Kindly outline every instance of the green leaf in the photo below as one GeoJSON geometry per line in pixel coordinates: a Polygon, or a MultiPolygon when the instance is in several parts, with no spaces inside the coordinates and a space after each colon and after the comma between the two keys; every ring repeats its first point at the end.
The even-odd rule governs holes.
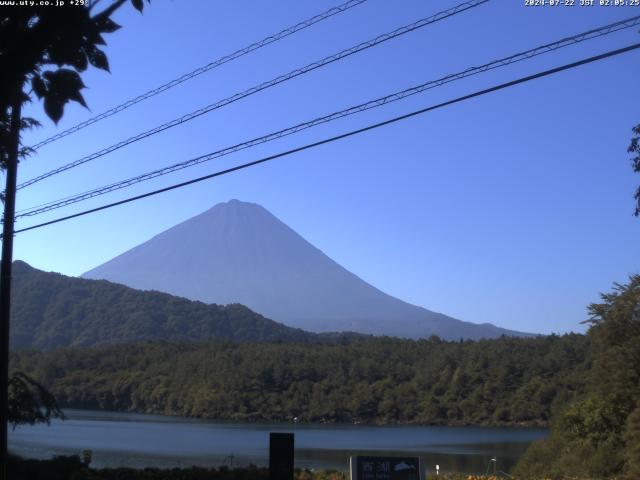
{"type": "Polygon", "coordinates": [[[102,51],[96,48],[92,49],[88,55],[89,61],[94,67],[108,71],[109,71],[109,65],[108,60],[106,54],[102,51]]]}
{"type": "Polygon", "coordinates": [[[45,83],[39,75],[35,75],[32,79],[31,84],[32,84],[32,88],[37,97],[40,99],[46,95],[47,91],[47,89],[45,83]]]}
{"type": "MultiPolygon", "coordinates": [[[[49,91],[54,90],[63,97],[70,98],[70,92],[78,91],[83,88],[86,88],[79,74],[73,70],[67,69],[60,69],[48,75],[49,82],[49,91]]],[[[45,74],[49,72],[45,72],[45,74]]]]}
{"type": "Polygon", "coordinates": [[[31,117],[23,117],[21,120],[21,130],[30,129],[41,126],[41,123],[37,120],[31,117]]]}
{"type": "Polygon", "coordinates": [[[77,102],[87,108],[86,102],[80,92],[85,86],[77,72],[69,69],[61,69],[54,71],[47,71],[42,74],[47,83],[47,88],[44,105],[45,111],[52,120],[57,123],[63,115],[65,104],[72,100],[77,102]]]}
{"type": "Polygon", "coordinates": [[[79,49],[75,54],[73,61],[70,64],[80,72],[86,71],[88,64],[88,60],[86,55],[83,49],[79,49]]]}
{"type": "Polygon", "coordinates": [[[79,91],[74,91],[69,97],[69,99],[75,101],[83,106],[83,107],[88,108],[88,107],[82,95],[79,91]]]}
{"type": "Polygon", "coordinates": [[[47,96],[44,101],[44,105],[45,113],[57,124],[63,115],[64,109],[63,103],[60,100],[60,99],[53,96],[47,96]]]}
{"type": "Polygon", "coordinates": [[[105,17],[97,20],[97,26],[100,32],[105,33],[112,33],[116,31],[122,27],[109,18],[105,17]]]}

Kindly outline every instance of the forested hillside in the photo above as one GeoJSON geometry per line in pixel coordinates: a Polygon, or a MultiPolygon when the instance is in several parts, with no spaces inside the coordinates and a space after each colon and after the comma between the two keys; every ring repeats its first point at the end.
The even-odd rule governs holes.
{"type": "Polygon", "coordinates": [[[85,280],[37,270],[22,262],[16,261],[13,268],[11,341],[13,348],[51,349],[64,346],[88,346],[156,340],[189,341],[203,341],[215,338],[229,339],[241,341],[318,341],[316,335],[269,320],[241,305],[235,304],[226,306],[210,305],[152,291],[140,291],[105,281],[85,280]]]}
{"type": "Polygon", "coordinates": [[[146,412],[221,419],[290,421],[294,416],[304,421],[498,425],[545,425],[553,413],[575,398],[583,389],[584,372],[588,366],[588,339],[580,334],[526,339],[506,338],[473,342],[445,342],[436,338],[418,341],[379,338],[345,341],[340,344],[301,344],[212,342],[201,344],[152,343],[84,349],[64,349],[46,353],[24,351],[14,354],[11,368],[24,371],[39,380],[55,394],[62,406],[71,407],[146,412]]]}

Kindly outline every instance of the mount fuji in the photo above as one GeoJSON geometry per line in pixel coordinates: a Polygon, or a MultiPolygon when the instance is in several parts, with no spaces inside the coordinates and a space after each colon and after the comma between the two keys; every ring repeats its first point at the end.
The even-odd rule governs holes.
{"type": "Polygon", "coordinates": [[[220,204],[159,234],[126,252],[83,274],[83,278],[108,280],[137,289],[159,291],[208,303],[225,304],[240,303],[267,317],[290,326],[316,332],[345,331],[412,338],[422,338],[434,335],[449,340],[491,338],[503,335],[524,336],[529,334],[500,328],[489,323],[477,324],[462,321],[400,300],[381,291],[342,267],[261,206],[256,204],[233,200],[220,204]]]}

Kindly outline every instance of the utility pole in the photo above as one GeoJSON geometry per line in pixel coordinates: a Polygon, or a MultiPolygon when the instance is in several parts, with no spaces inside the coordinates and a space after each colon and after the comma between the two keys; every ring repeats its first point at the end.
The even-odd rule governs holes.
{"type": "Polygon", "coordinates": [[[0,372],[0,480],[7,480],[8,444],[8,399],[10,328],[10,310],[13,244],[14,230],[16,186],[21,124],[21,96],[17,93],[12,100],[9,138],[10,143],[6,165],[6,183],[4,205],[2,247],[2,255],[0,267],[0,359],[1,363],[0,372]]]}

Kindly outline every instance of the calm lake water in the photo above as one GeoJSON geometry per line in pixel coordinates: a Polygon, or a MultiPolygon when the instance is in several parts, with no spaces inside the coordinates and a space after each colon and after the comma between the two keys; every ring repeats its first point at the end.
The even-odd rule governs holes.
{"type": "Polygon", "coordinates": [[[78,454],[84,449],[93,449],[93,467],[117,466],[144,467],[149,466],[168,467],[183,466],[255,465],[264,466],[268,464],[268,446],[269,432],[295,432],[295,450],[296,466],[302,468],[331,468],[347,470],[349,456],[354,454],[395,455],[421,456],[429,472],[439,463],[441,471],[452,472],[484,473],[492,458],[497,458],[497,470],[509,471],[531,441],[547,436],[549,430],[536,428],[434,427],[410,426],[264,424],[246,424],[215,422],[154,415],[103,412],[82,410],[66,410],[68,418],[65,422],[55,421],[49,427],[40,425],[21,427],[10,433],[9,442],[10,450],[24,457],[48,458],[53,455],[78,454]]]}

